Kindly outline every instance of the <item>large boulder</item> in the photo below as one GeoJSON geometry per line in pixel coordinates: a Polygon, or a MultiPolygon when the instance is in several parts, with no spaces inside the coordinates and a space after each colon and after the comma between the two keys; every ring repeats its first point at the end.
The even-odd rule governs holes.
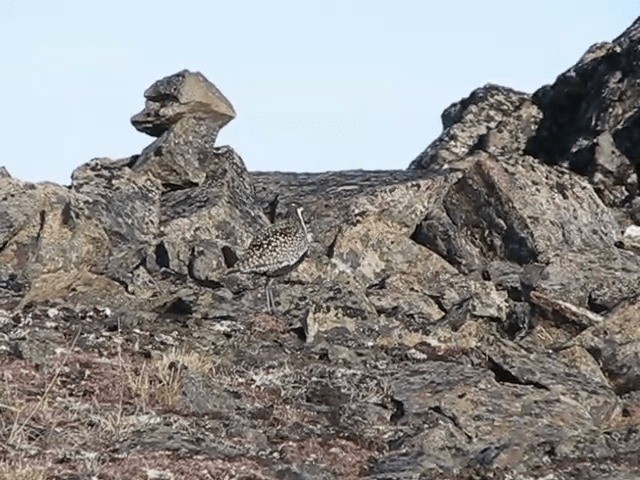
{"type": "Polygon", "coordinates": [[[235,118],[236,113],[232,105],[222,92],[203,75],[199,72],[193,72],[186,69],[160,79],[152,84],[143,94],[146,100],[145,108],[131,118],[132,125],[139,131],[158,138],[186,116],[195,116],[216,125],[221,128],[235,118]]]}
{"type": "Polygon", "coordinates": [[[532,155],[548,163],[564,165],[588,177],[595,187],[597,192],[608,205],[624,205],[624,210],[636,223],[640,223],[640,200],[638,186],[638,178],[640,174],[640,144],[637,132],[640,119],[640,111],[637,99],[640,94],[640,58],[637,47],[640,40],[640,19],[636,21],[613,41],[598,43],[589,48],[576,64],[558,77],[553,84],[542,87],[534,93],[532,99],[542,113],[542,118],[536,135],[531,137],[527,150],[532,155]]]}
{"type": "Polygon", "coordinates": [[[411,163],[409,168],[432,171],[454,168],[463,165],[465,157],[474,150],[480,148],[498,157],[522,154],[529,139],[538,127],[541,116],[540,110],[533,102],[530,95],[510,88],[492,84],[488,84],[473,91],[468,97],[454,103],[445,110],[441,117],[443,128],[442,134],[435,140],[417,157],[411,163]]]}
{"type": "Polygon", "coordinates": [[[160,267],[165,267],[188,275],[191,265],[195,265],[191,273],[201,280],[209,279],[226,268],[221,252],[223,247],[228,246],[238,249],[248,244],[252,235],[260,228],[269,224],[267,218],[259,209],[253,200],[253,190],[242,158],[230,146],[211,148],[209,153],[208,178],[203,185],[165,192],[159,207],[160,222],[156,248],[154,254],[155,264],[160,267]]]}
{"type": "Polygon", "coordinates": [[[236,114],[231,104],[217,88],[200,73],[183,70],[177,73],[158,80],[145,91],[146,104],[144,109],[132,117],[131,122],[137,130],[159,138],[149,145],[132,161],[131,169],[140,172],[148,172],[156,178],[169,190],[201,185],[205,181],[208,171],[216,168],[212,152],[219,130],[234,118],[236,114]]]}
{"type": "Polygon", "coordinates": [[[570,250],[598,247],[613,249],[619,234],[619,228],[612,214],[595,194],[591,186],[577,176],[555,170],[540,164],[530,157],[512,157],[514,161],[500,161],[490,154],[480,151],[466,157],[472,164],[465,173],[441,198],[441,204],[426,210],[426,215],[414,233],[415,240],[435,251],[449,262],[467,272],[482,267],[496,259],[511,261],[521,265],[534,262],[547,262],[559,247],[570,250]]]}
{"type": "MultiPolygon", "coordinates": [[[[139,155],[119,160],[96,158],[78,167],[73,173],[70,188],[45,182],[36,184],[13,179],[4,168],[0,179],[3,213],[0,219],[0,259],[3,263],[7,295],[12,296],[43,275],[54,274],[60,282],[59,272],[68,272],[71,279],[77,278],[76,272],[88,272],[108,278],[128,291],[140,291],[141,269],[153,274],[164,268],[206,282],[224,267],[220,251],[224,245],[242,245],[248,242],[250,234],[268,221],[253,201],[253,188],[242,158],[229,147],[214,147],[217,131],[235,116],[232,105],[203,75],[185,70],[155,82],[145,93],[147,106],[131,120],[137,129],[160,136],[139,155]]],[[[41,294],[32,291],[30,298],[58,297],[66,294],[57,289],[49,289],[41,294]]],[[[148,282],[148,289],[154,291],[153,282],[148,282]]]]}

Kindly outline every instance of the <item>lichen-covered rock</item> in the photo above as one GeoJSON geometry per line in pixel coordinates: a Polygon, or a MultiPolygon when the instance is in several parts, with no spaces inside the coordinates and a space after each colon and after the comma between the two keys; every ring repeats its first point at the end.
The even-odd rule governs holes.
{"type": "Polygon", "coordinates": [[[69,247],[73,240],[73,234],[64,224],[64,209],[72,195],[65,187],[49,183],[33,184],[6,177],[0,179],[0,208],[2,212],[0,216],[0,262],[12,268],[15,272],[23,275],[28,281],[43,273],[72,268],[83,260],[81,252],[70,251],[69,247]]]}
{"type": "Polygon", "coordinates": [[[614,308],[619,302],[637,293],[640,285],[640,255],[630,251],[605,249],[586,249],[579,251],[556,252],[551,260],[541,273],[540,277],[534,284],[534,288],[547,292],[553,292],[558,298],[562,298],[576,305],[587,307],[593,311],[599,313],[607,312],[614,308]]]}
{"type": "Polygon", "coordinates": [[[214,124],[221,128],[232,120],[236,115],[234,108],[222,92],[199,72],[193,72],[185,69],[161,79],[152,84],[144,93],[146,101],[145,108],[131,118],[131,123],[137,130],[155,137],[159,137],[183,118],[189,116],[214,124]]]}
{"type": "Polygon", "coordinates": [[[477,462],[483,452],[481,463],[498,469],[506,467],[523,474],[539,462],[543,449],[557,445],[574,436],[590,432],[595,433],[603,422],[607,422],[615,414],[619,401],[604,383],[598,386],[587,378],[575,375],[570,366],[542,357],[536,358],[518,349],[498,344],[488,351],[488,369],[480,375],[477,368],[454,363],[433,361],[419,365],[407,366],[392,379],[391,388],[397,407],[395,422],[397,426],[413,433],[411,440],[400,443],[382,458],[373,469],[380,469],[389,457],[417,458],[423,472],[453,471],[456,465],[477,462]]]}
{"type": "MultiPolygon", "coordinates": [[[[160,203],[161,188],[158,181],[151,177],[138,176],[122,161],[114,161],[107,159],[95,159],[73,171],[71,189],[78,194],[71,196],[64,208],[63,222],[68,230],[72,232],[75,240],[94,246],[93,258],[84,260],[77,266],[90,267],[93,272],[106,274],[110,278],[126,284],[130,281],[132,272],[146,257],[149,251],[153,248],[159,225],[158,207],[160,203]]],[[[72,251],[80,252],[82,247],[76,246],[72,251]]]]}
{"type": "Polygon", "coordinates": [[[149,173],[162,183],[164,189],[171,190],[201,185],[206,180],[206,173],[207,163],[212,163],[212,154],[219,127],[213,123],[189,116],[180,120],[151,144],[147,146],[135,160],[131,168],[136,172],[149,173]]]}
{"type": "Polygon", "coordinates": [[[498,85],[489,84],[475,90],[466,98],[451,105],[442,114],[443,133],[433,142],[411,163],[409,168],[432,171],[458,167],[468,154],[479,148],[499,157],[522,153],[530,136],[535,132],[541,117],[540,111],[533,103],[529,94],[498,85]]]}
{"type": "Polygon", "coordinates": [[[0,266],[0,303],[6,308],[11,308],[15,307],[28,291],[29,287],[28,283],[21,273],[17,273],[8,265],[4,264],[0,266]]]}
{"type": "Polygon", "coordinates": [[[132,117],[131,121],[134,127],[140,131],[158,138],[133,159],[131,168],[138,172],[148,172],[162,183],[165,189],[175,189],[201,185],[207,177],[207,173],[215,163],[213,150],[219,130],[236,116],[235,112],[231,104],[217,88],[200,73],[183,70],[175,74],[158,80],[145,91],[146,104],[143,110],[132,117]]]}
{"type": "Polygon", "coordinates": [[[530,154],[548,163],[564,165],[588,177],[603,200],[609,205],[629,204],[630,199],[639,194],[638,181],[640,170],[637,129],[640,112],[636,98],[640,93],[640,71],[637,46],[640,39],[640,20],[636,20],[628,29],[611,42],[598,43],[589,48],[576,64],[558,77],[554,83],[543,87],[534,93],[533,100],[543,113],[537,134],[531,137],[528,148],[530,154]]]}
{"type": "Polygon", "coordinates": [[[569,250],[599,247],[615,250],[614,244],[619,235],[619,228],[612,214],[594,193],[590,185],[575,175],[560,172],[540,164],[530,157],[521,157],[514,161],[502,162],[486,152],[476,152],[468,158],[472,162],[464,174],[441,198],[442,203],[436,208],[428,209],[424,219],[414,234],[415,240],[433,250],[454,265],[466,272],[484,267],[488,261],[495,259],[508,260],[521,265],[536,262],[547,263],[559,246],[569,250]]]}
{"type": "Polygon", "coordinates": [[[226,268],[221,252],[223,246],[230,246],[237,250],[249,244],[251,235],[269,222],[254,201],[254,191],[242,159],[230,146],[211,148],[209,155],[209,164],[202,170],[206,180],[203,185],[171,191],[163,194],[159,212],[160,218],[157,243],[153,255],[155,265],[186,274],[197,275],[200,280],[210,279],[226,268]],[[194,268],[198,270],[197,274],[192,272],[194,268]]]}
{"type": "Polygon", "coordinates": [[[636,392],[640,390],[640,297],[636,295],[621,303],[600,323],[584,331],[567,343],[566,348],[577,345],[587,350],[599,363],[605,376],[609,379],[618,395],[623,395],[630,392],[636,392]]]}

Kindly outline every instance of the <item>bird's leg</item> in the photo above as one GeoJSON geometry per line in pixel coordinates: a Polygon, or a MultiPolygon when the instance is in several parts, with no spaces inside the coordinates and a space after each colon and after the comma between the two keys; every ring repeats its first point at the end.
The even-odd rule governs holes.
{"type": "Polygon", "coordinates": [[[270,314],[272,314],[274,309],[275,309],[275,306],[272,299],[271,289],[270,287],[273,280],[271,277],[267,277],[267,279],[265,285],[265,295],[267,303],[267,309],[270,314]]]}
{"type": "MultiPolygon", "coordinates": [[[[269,291],[269,293],[271,301],[272,310],[275,315],[276,312],[276,308],[274,295],[273,291],[272,284],[270,284],[269,291]]],[[[272,280],[273,282],[273,279],[272,280]]]]}
{"type": "Polygon", "coordinates": [[[272,313],[275,314],[276,312],[275,302],[272,288],[270,286],[269,291],[269,293],[272,310],[272,313]]]}
{"type": "Polygon", "coordinates": [[[270,301],[269,290],[269,280],[268,278],[265,284],[265,288],[264,291],[266,300],[267,308],[268,313],[270,314],[272,313],[270,301]]]}
{"type": "Polygon", "coordinates": [[[271,300],[271,304],[274,315],[276,312],[276,310],[275,299],[272,286],[273,282],[275,279],[272,278],[272,283],[271,281],[269,289],[269,293],[271,300]]]}

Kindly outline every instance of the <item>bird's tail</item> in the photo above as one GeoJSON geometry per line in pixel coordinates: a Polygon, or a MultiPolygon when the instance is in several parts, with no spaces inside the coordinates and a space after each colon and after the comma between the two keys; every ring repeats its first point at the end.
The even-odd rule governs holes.
{"type": "Polygon", "coordinates": [[[234,251],[228,246],[224,245],[222,248],[222,253],[224,260],[225,264],[228,268],[227,273],[233,273],[237,271],[234,267],[238,261],[238,257],[234,251]]]}

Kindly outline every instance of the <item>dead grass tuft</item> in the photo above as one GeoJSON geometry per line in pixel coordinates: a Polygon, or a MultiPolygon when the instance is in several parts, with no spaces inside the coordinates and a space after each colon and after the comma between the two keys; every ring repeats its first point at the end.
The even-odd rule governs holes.
{"type": "MultiPolygon", "coordinates": [[[[136,342],[109,336],[109,348],[100,350],[87,349],[84,343],[60,346],[44,368],[19,359],[0,358],[0,480],[44,480],[50,478],[67,478],[82,471],[83,477],[106,480],[164,475],[168,478],[213,479],[271,479],[280,463],[278,453],[298,465],[314,463],[334,472],[337,478],[357,478],[370,452],[346,441],[323,442],[305,439],[327,424],[327,416],[307,407],[308,375],[294,359],[274,357],[268,362],[244,361],[250,356],[237,350],[248,346],[225,346],[224,354],[213,356],[179,347],[147,358],[140,355],[136,342]],[[200,429],[220,431],[220,438],[205,435],[202,448],[179,453],[166,451],[180,444],[179,440],[165,443],[164,431],[175,421],[181,422],[180,435],[199,435],[200,429]],[[269,440],[269,457],[252,448],[248,435],[281,431],[286,433],[269,440]],[[211,414],[198,412],[190,406],[211,391],[222,399],[211,414]],[[134,447],[143,435],[146,442],[158,427],[158,440],[144,444],[148,450],[137,452],[134,447]],[[231,453],[210,455],[209,448],[231,453]],[[282,439],[292,440],[276,451],[282,439]]],[[[280,327],[265,316],[252,327],[273,331],[280,327]]],[[[379,388],[372,381],[356,390],[362,395],[377,395],[379,388]]],[[[341,390],[355,375],[345,370],[337,381],[341,390]]],[[[261,358],[259,344],[254,358],[261,358]]],[[[265,440],[260,437],[260,449],[265,440]]]]}
{"type": "MultiPolygon", "coordinates": [[[[50,393],[55,386],[58,378],[68,360],[70,353],[73,349],[81,332],[79,330],[69,349],[68,353],[64,356],[55,369],[52,377],[46,386],[42,394],[35,405],[27,407],[18,408],[14,407],[14,411],[17,411],[12,425],[7,435],[6,443],[10,445],[15,445],[18,450],[26,439],[23,434],[29,426],[36,415],[40,415],[47,410],[49,410],[48,402],[50,401],[50,393]]],[[[7,391],[11,390],[7,387],[7,391]]]]}
{"type": "Polygon", "coordinates": [[[47,476],[47,472],[45,468],[40,466],[26,466],[18,464],[11,465],[10,463],[0,462],[0,478],[3,480],[46,480],[47,476]]]}
{"type": "MultiPolygon", "coordinates": [[[[47,465],[53,459],[73,451],[82,452],[84,458],[68,460],[72,463],[86,463],[85,458],[92,458],[126,438],[133,432],[161,417],[145,411],[149,407],[160,410],[171,410],[180,404],[182,395],[182,374],[185,370],[210,376],[215,368],[210,358],[197,352],[174,349],[146,362],[137,354],[118,349],[113,358],[105,358],[96,352],[74,351],[77,338],[50,367],[44,368],[19,359],[0,358],[0,453],[5,463],[0,463],[0,479],[7,480],[48,478],[45,469],[34,465],[47,465]],[[22,461],[26,466],[5,461],[10,458],[14,461],[22,461]]],[[[92,465],[88,470],[96,471],[92,465]]]]}
{"type": "Polygon", "coordinates": [[[180,406],[182,398],[182,373],[186,370],[203,375],[211,375],[214,371],[214,364],[210,357],[203,355],[198,352],[174,348],[148,363],[144,363],[137,369],[125,368],[129,388],[132,396],[137,399],[139,405],[144,408],[149,406],[174,410],[180,406]]]}

